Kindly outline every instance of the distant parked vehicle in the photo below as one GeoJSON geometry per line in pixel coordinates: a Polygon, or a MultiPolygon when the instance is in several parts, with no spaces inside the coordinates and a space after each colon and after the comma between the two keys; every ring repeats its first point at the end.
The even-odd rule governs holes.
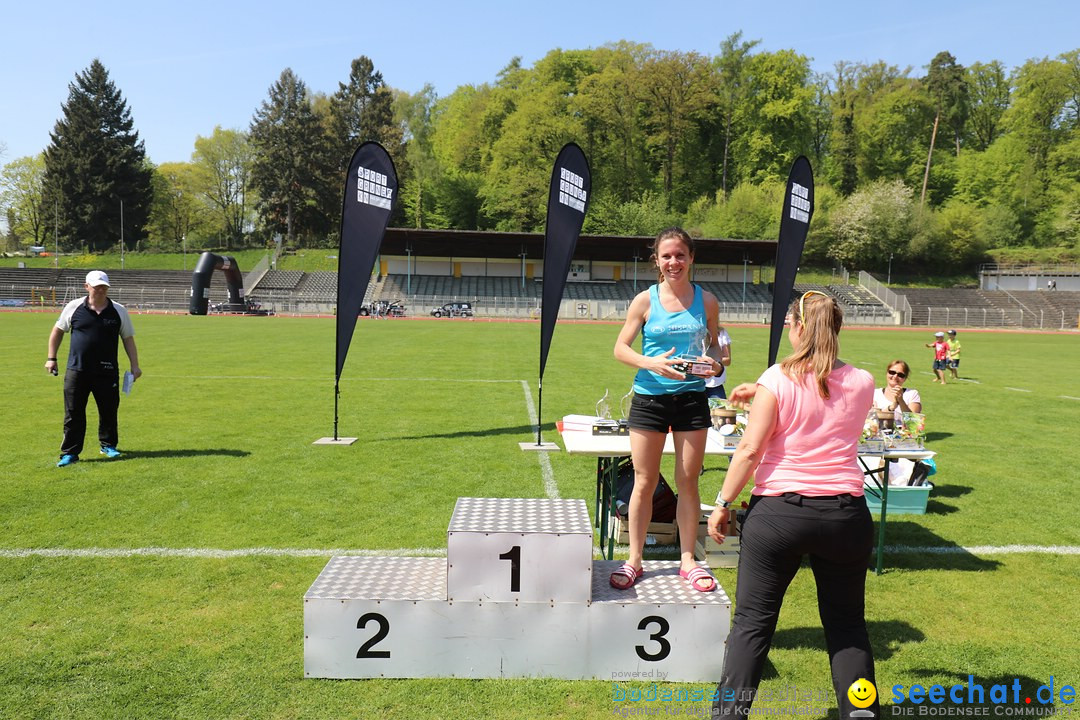
{"type": "Polygon", "coordinates": [[[274,314],[274,310],[264,309],[259,302],[249,300],[245,300],[242,304],[233,304],[225,302],[210,304],[208,309],[212,313],[266,316],[274,314]]]}
{"type": "Polygon", "coordinates": [[[433,308],[430,314],[435,317],[474,317],[474,312],[470,303],[466,302],[455,302],[445,304],[440,307],[433,308]]]}
{"type": "Polygon", "coordinates": [[[371,316],[380,317],[403,317],[407,314],[406,307],[398,300],[392,301],[380,300],[370,304],[362,305],[358,314],[363,317],[371,316]]]}

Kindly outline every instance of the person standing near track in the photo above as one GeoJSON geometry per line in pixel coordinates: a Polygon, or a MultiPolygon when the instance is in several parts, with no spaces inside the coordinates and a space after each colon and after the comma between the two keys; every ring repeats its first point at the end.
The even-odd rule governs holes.
{"type": "Polygon", "coordinates": [[[939,331],[935,333],[934,342],[925,344],[925,346],[934,350],[933,370],[935,375],[933,382],[939,382],[946,385],[945,372],[948,366],[948,360],[950,347],[946,341],[944,332],[939,331]]]}
{"type": "Polygon", "coordinates": [[[109,278],[103,271],[90,271],[85,280],[86,297],[74,299],[66,305],[50,334],[45,369],[53,375],[58,374],[57,354],[65,333],[71,333],[70,349],[64,381],[64,402],[65,406],[64,437],[57,466],[64,467],[78,461],[83,448],[86,428],[86,407],[89,397],[93,395],[98,409],[100,453],[111,459],[119,457],[117,420],[120,388],[118,364],[118,343],[122,340],[134,380],[141,376],[132,323],[126,308],[108,298],[109,278]]]}
{"type": "MultiPolygon", "coordinates": [[[[857,462],[857,441],[874,398],[874,376],[838,360],[842,311],[834,298],[812,290],[793,303],[787,316],[793,353],[765,371],[754,385],[744,384],[732,389],[731,400],[744,404],[753,398],[746,430],[738,446],[708,522],[708,535],[722,544],[728,531],[731,507],[753,474],[753,495],[742,527],[734,615],[713,716],[734,720],[748,715],[765,665],[786,590],[807,555],[817,586],[817,597],[841,718],[847,718],[854,709],[846,691],[859,679],[875,682],[873,655],[865,620],[865,584],[875,527],[863,495],[863,473],[857,462]]],[[[880,718],[876,699],[869,709],[880,718]]]]}
{"type": "Polygon", "coordinates": [[[715,296],[689,281],[694,259],[694,242],[682,228],[670,228],[661,232],[653,243],[651,260],[658,268],[658,283],[634,297],[614,348],[615,358],[636,369],[629,418],[631,456],[634,468],[634,485],[629,504],[629,559],[610,576],[610,584],[617,589],[630,589],[643,575],[642,559],[647,529],[652,516],[652,496],[659,480],[661,456],[669,430],[673,433],[675,453],[675,478],[678,494],[677,519],[680,541],[680,573],[696,591],[711,592],[718,586],[713,575],[694,561],[694,549],[700,517],[699,478],[710,420],[704,377],[722,373],[717,344],[719,304],[715,296]],[[706,365],[704,376],[690,375],[677,354],[688,352],[699,357],[700,364],[706,365]],[[632,346],[639,333],[643,334],[640,354],[632,346]],[[703,348],[698,338],[706,339],[703,348]]]}
{"type": "Polygon", "coordinates": [[[953,379],[959,379],[958,372],[961,350],[961,345],[957,338],[957,331],[951,328],[948,332],[948,343],[949,347],[948,356],[948,368],[953,379]]]}

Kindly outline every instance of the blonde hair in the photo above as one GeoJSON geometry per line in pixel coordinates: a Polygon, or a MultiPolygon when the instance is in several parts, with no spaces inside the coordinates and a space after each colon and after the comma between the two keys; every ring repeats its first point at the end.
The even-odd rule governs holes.
{"type": "Polygon", "coordinates": [[[799,346],[779,364],[788,377],[795,379],[804,374],[811,373],[815,376],[821,397],[829,399],[828,378],[838,356],[838,336],[843,320],[843,314],[835,298],[814,292],[805,294],[792,303],[789,313],[793,322],[802,325],[799,346]]]}

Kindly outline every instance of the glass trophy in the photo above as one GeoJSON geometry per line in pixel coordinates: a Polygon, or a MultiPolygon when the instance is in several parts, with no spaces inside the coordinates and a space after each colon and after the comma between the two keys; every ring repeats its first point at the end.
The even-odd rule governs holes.
{"type": "Polygon", "coordinates": [[[708,329],[703,326],[691,335],[686,352],[676,358],[681,362],[673,367],[684,374],[706,377],[711,375],[712,363],[707,356],[707,352],[712,343],[708,329]]]}
{"type": "Polygon", "coordinates": [[[628,418],[634,393],[632,386],[631,389],[620,399],[620,410],[621,416],[618,421],[619,429],[619,434],[629,434],[629,423],[628,418]]]}
{"type": "Polygon", "coordinates": [[[592,426],[592,435],[613,435],[618,434],[619,427],[619,423],[611,418],[611,413],[609,401],[609,393],[607,389],[601,399],[596,404],[596,419],[592,426]]]}
{"type": "Polygon", "coordinates": [[[596,417],[600,419],[604,419],[611,420],[611,414],[609,400],[609,391],[605,388],[605,392],[601,399],[596,404],[596,417]]]}

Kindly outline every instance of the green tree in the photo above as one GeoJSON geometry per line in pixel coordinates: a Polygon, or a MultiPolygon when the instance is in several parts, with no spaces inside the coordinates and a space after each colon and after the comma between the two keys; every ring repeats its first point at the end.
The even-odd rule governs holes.
{"type": "Polygon", "coordinates": [[[890,255],[902,258],[909,256],[911,249],[909,243],[916,234],[916,216],[912,190],[899,180],[885,180],[881,179],[861,188],[840,203],[832,210],[830,218],[831,232],[834,242],[828,253],[833,258],[850,267],[883,267],[890,255]]]}
{"type": "Polygon", "coordinates": [[[259,195],[257,209],[266,228],[274,232],[285,232],[288,244],[296,246],[298,235],[310,243],[325,236],[331,227],[325,204],[331,172],[331,144],[313,108],[305,83],[287,67],[269,90],[269,96],[255,113],[250,130],[250,140],[254,153],[250,182],[259,195]]]}
{"type": "Polygon", "coordinates": [[[17,159],[4,166],[0,178],[0,208],[3,208],[8,218],[8,233],[22,243],[32,245],[42,245],[46,236],[45,232],[44,179],[45,171],[44,158],[41,154],[17,159]]]}
{"type": "Polygon", "coordinates": [[[227,248],[242,244],[245,226],[249,221],[249,205],[248,196],[254,158],[253,149],[246,132],[216,126],[210,137],[197,136],[192,160],[199,189],[218,217],[219,228],[227,248]]]}
{"type": "Polygon", "coordinates": [[[666,206],[666,201],[660,193],[646,190],[639,200],[623,202],[609,193],[604,193],[593,196],[583,226],[583,233],[634,236],[654,236],[660,229],[681,224],[682,218],[666,206]]]}
{"type": "Polygon", "coordinates": [[[761,40],[742,41],[742,32],[738,31],[721,41],[720,54],[712,61],[718,74],[718,90],[719,102],[717,108],[723,128],[723,148],[720,190],[726,197],[729,189],[729,162],[732,144],[736,135],[742,129],[736,127],[736,118],[743,115],[737,111],[745,101],[748,92],[747,61],[751,51],[761,40]]]}
{"type": "Polygon", "coordinates": [[[995,60],[988,63],[973,63],[968,69],[968,84],[970,97],[969,124],[976,149],[985,150],[1001,135],[1001,119],[1009,105],[1010,89],[1003,66],[1000,61],[995,60]]]}
{"type": "Polygon", "coordinates": [[[946,268],[953,271],[970,269],[985,258],[986,246],[986,236],[983,230],[983,215],[976,206],[960,201],[952,201],[928,214],[925,219],[927,226],[926,231],[912,243],[912,259],[934,267],[946,268]]]}
{"type": "Polygon", "coordinates": [[[925,129],[932,124],[933,112],[927,96],[922,90],[918,81],[907,77],[897,77],[888,86],[876,92],[859,106],[856,119],[856,133],[859,144],[858,162],[861,187],[867,181],[896,179],[917,186],[922,176],[922,157],[925,151],[925,129]]]}
{"type": "Polygon", "coordinates": [[[850,64],[841,61],[835,64],[835,87],[831,95],[830,102],[832,110],[832,130],[830,137],[831,175],[841,195],[847,197],[854,192],[858,184],[858,143],[855,132],[855,115],[856,89],[854,77],[855,69],[850,64]]]}
{"type": "Polygon", "coordinates": [[[1063,54],[1058,57],[1066,65],[1068,77],[1067,83],[1069,98],[1066,104],[1069,117],[1069,125],[1074,129],[1080,128],[1080,48],[1063,54]]]}
{"type": "Polygon", "coordinates": [[[156,168],[153,177],[155,198],[149,223],[150,244],[159,249],[174,252],[180,251],[187,236],[191,235],[192,239],[209,218],[211,209],[203,198],[203,182],[199,168],[189,163],[164,163],[156,168]]]}
{"type": "Polygon", "coordinates": [[[348,83],[338,83],[338,89],[330,99],[330,125],[335,156],[340,174],[338,186],[344,181],[344,173],[355,149],[362,143],[368,141],[378,141],[392,157],[400,157],[402,151],[403,135],[400,125],[395,121],[393,109],[393,92],[385,83],[381,72],[375,70],[373,61],[362,55],[351,62],[348,83]]]}
{"type": "Polygon", "coordinates": [[[594,170],[593,189],[595,198],[610,193],[617,201],[630,202],[649,184],[650,178],[644,143],[645,133],[642,123],[644,95],[641,80],[641,69],[645,58],[651,50],[651,46],[622,42],[597,49],[592,55],[596,71],[582,78],[575,104],[581,110],[586,133],[584,149],[594,170]]]}
{"type": "MultiPolygon", "coordinates": [[[[99,60],[95,59],[69,86],[68,100],[62,105],[62,114],[50,136],[50,143],[45,152],[45,205],[58,205],[59,234],[65,239],[65,247],[83,244],[92,252],[114,246],[122,236],[129,247],[137,246],[148,218],[152,201],[151,170],[126,102],[99,60]]],[[[45,218],[48,233],[54,220],[47,212],[45,218]]]]}
{"type": "Polygon", "coordinates": [[[1022,230],[1019,218],[1011,209],[1002,205],[993,204],[981,207],[981,236],[987,248],[1000,248],[1019,245],[1022,241],[1022,230]]]}
{"type": "Polygon", "coordinates": [[[1011,103],[1002,120],[1004,126],[1018,137],[1023,140],[1035,161],[1037,169],[1041,172],[1045,169],[1051,149],[1067,136],[1070,125],[1070,118],[1066,108],[1070,100],[1070,69],[1064,62],[1045,58],[1040,60],[1030,60],[1014,72],[1012,79],[1014,89],[1011,103]]]}
{"type": "Polygon", "coordinates": [[[948,126],[953,129],[956,143],[956,154],[960,155],[960,136],[967,117],[967,88],[964,69],[949,52],[941,51],[932,60],[924,84],[931,98],[935,112],[920,199],[920,206],[924,203],[928,184],[933,153],[940,120],[944,117],[948,126]]]}
{"type": "Polygon", "coordinates": [[[499,124],[499,136],[491,145],[490,160],[480,192],[483,213],[487,221],[497,230],[533,230],[542,227],[545,216],[552,165],[561,147],[567,142],[581,136],[582,121],[572,110],[571,103],[581,79],[591,71],[589,53],[584,51],[564,52],[556,49],[540,60],[532,70],[513,74],[500,89],[507,113],[499,124]]]}
{"type": "Polygon", "coordinates": [[[716,97],[713,71],[708,61],[700,54],[653,50],[645,59],[641,71],[641,84],[644,100],[645,125],[647,132],[645,143],[651,152],[653,165],[658,171],[661,189],[669,206],[674,206],[673,191],[689,168],[677,165],[681,147],[687,140],[692,124],[716,97]]]}
{"type": "Polygon", "coordinates": [[[788,49],[775,52],[764,52],[751,56],[747,61],[746,69],[748,78],[747,101],[741,104],[736,122],[746,129],[735,144],[742,168],[737,178],[757,183],[773,181],[777,178],[786,178],[792,162],[800,155],[809,152],[811,132],[809,120],[813,112],[815,91],[810,82],[809,58],[788,49]]]}
{"type": "Polygon", "coordinates": [[[458,88],[449,96],[438,101],[434,110],[432,136],[432,150],[441,170],[440,190],[441,206],[448,227],[463,229],[481,229],[479,192],[490,153],[485,142],[484,122],[493,92],[490,86],[484,85],[477,87],[466,85],[458,88]]]}

